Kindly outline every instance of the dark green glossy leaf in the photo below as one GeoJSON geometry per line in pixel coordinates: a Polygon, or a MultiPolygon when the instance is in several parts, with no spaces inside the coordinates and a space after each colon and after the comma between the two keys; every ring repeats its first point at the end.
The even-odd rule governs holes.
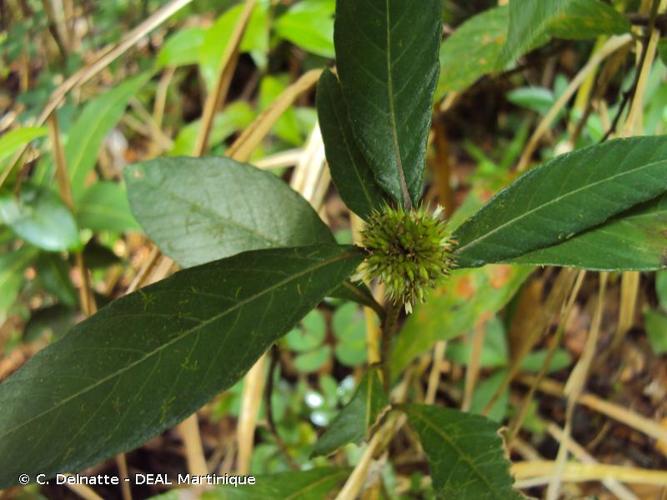
{"type": "Polygon", "coordinates": [[[106,136],[122,117],[128,102],[150,78],[151,74],[141,74],[122,83],[86,104],[82,111],[70,129],[67,142],[65,146],[65,155],[70,176],[73,196],[77,199],[84,192],[85,179],[95,165],[100,148],[106,136]]]}
{"type": "Polygon", "coordinates": [[[373,171],[356,144],[348,113],[338,80],[330,71],[325,70],[320,79],[317,89],[317,109],[328,162],[333,180],[345,204],[359,216],[365,218],[375,209],[382,207],[384,198],[384,194],[381,187],[377,185],[373,171]]]}
{"type": "Polygon", "coordinates": [[[408,192],[413,204],[417,204],[421,197],[427,135],[430,129],[432,98],[439,72],[438,51],[440,43],[442,6],[440,0],[423,0],[417,3],[403,0],[338,0],[334,34],[337,66],[343,92],[358,145],[375,173],[378,183],[397,201],[404,204],[404,192],[408,192]]]}
{"type": "Polygon", "coordinates": [[[667,137],[637,137],[611,141],[560,156],[526,173],[497,195],[483,208],[456,230],[453,237],[459,244],[455,254],[460,267],[471,267],[513,259],[529,252],[563,242],[584,231],[605,222],[610,218],[636,205],[654,198],[667,190],[667,137]]]}
{"type": "Polygon", "coordinates": [[[498,434],[498,425],[487,418],[446,408],[422,405],[407,405],[402,407],[408,416],[410,425],[417,433],[428,459],[434,488],[439,498],[451,498],[508,500],[525,498],[512,488],[513,480],[509,472],[509,462],[504,455],[504,446],[498,434]]]}
{"type": "Polygon", "coordinates": [[[366,438],[370,429],[376,422],[383,409],[388,406],[389,402],[376,368],[372,368],[364,374],[355,393],[350,401],[335,418],[329,427],[318,440],[313,451],[313,455],[326,455],[348,443],[356,443],[366,438]]]}
{"type": "Polygon", "coordinates": [[[356,248],[329,245],[252,251],[179,272],[165,280],[117,300],[77,326],[61,340],[41,351],[0,387],[0,488],[15,484],[19,473],[52,475],[57,472],[76,471],[114,454],[134,447],[188,416],[218,392],[231,386],[250,368],[262,353],[352,272],[363,258],[356,248]]]}
{"type": "Polygon", "coordinates": [[[667,267],[667,194],[659,198],[616,217],[604,224],[577,235],[563,243],[534,251],[511,260],[513,262],[527,264],[564,266],[595,270],[627,270],[650,271],[667,267]]]}
{"type": "Polygon", "coordinates": [[[77,227],[73,216],[57,195],[46,189],[33,186],[24,186],[18,198],[11,194],[0,195],[0,221],[7,225],[20,237],[38,247],[48,251],[60,251],[79,248],[81,244],[77,227]]]}
{"type": "Polygon", "coordinates": [[[164,253],[184,267],[201,264],[244,251],[263,248],[333,243],[333,235],[308,203],[279,178],[269,172],[225,158],[163,158],[129,166],[125,171],[128,194],[134,214],[147,233],[164,253]]]}
{"type": "Polygon", "coordinates": [[[317,468],[306,471],[295,471],[266,475],[256,475],[256,484],[252,486],[224,486],[205,493],[201,496],[202,500],[266,500],[270,499],[309,500],[329,498],[330,494],[338,488],[350,474],[350,470],[339,468],[317,468]]]}
{"type": "Polygon", "coordinates": [[[524,1],[510,2],[509,29],[507,43],[502,52],[500,61],[502,65],[512,62],[529,50],[546,42],[550,36],[571,39],[583,39],[594,38],[600,35],[622,34],[630,30],[630,24],[622,15],[611,6],[599,0],[542,0],[538,1],[524,1]]]}
{"type": "Polygon", "coordinates": [[[96,231],[106,230],[120,232],[141,229],[131,212],[126,193],[123,185],[115,182],[101,181],[95,183],[86,190],[79,201],[77,208],[77,221],[82,228],[86,228],[96,231]]]}
{"type": "Polygon", "coordinates": [[[440,49],[440,61],[441,71],[436,93],[436,100],[442,98],[447,92],[464,90],[484,75],[503,68],[497,62],[506,40],[509,18],[509,8],[505,6],[490,9],[472,17],[456,29],[454,33],[445,40],[440,49]]]}
{"type": "Polygon", "coordinates": [[[391,372],[396,375],[400,374],[414,358],[430,349],[438,340],[448,340],[459,336],[473,329],[480,318],[491,317],[506,305],[521,285],[532,272],[530,266],[514,266],[498,265],[475,269],[455,270],[442,288],[432,293],[425,303],[417,306],[413,314],[409,316],[400,334],[396,339],[391,351],[391,372]]]}

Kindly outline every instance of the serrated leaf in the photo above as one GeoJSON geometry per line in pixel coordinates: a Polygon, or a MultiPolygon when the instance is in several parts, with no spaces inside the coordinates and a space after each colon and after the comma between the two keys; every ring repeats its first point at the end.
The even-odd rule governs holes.
{"type": "Polygon", "coordinates": [[[104,230],[121,232],[141,229],[131,212],[126,193],[123,185],[115,182],[105,181],[100,181],[87,188],[79,201],[77,209],[77,220],[80,226],[95,231],[104,231],[104,230]]]}
{"type": "Polygon", "coordinates": [[[629,21],[611,6],[599,0],[541,0],[539,1],[519,1],[509,2],[509,29],[507,41],[500,57],[500,64],[504,65],[515,60],[529,50],[546,42],[550,36],[569,39],[583,39],[594,38],[600,35],[620,34],[630,31],[629,21]]]}
{"type": "Polygon", "coordinates": [[[70,176],[72,192],[76,201],[83,192],[86,178],[95,165],[100,148],[106,136],[122,117],[128,102],[150,78],[150,74],[144,73],[120,84],[87,103],[69,131],[68,138],[65,148],[65,156],[70,176]]]}
{"type": "Polygon", "coordinates": [[[523,264],[562,266],[603,271],[625,270],[652,271],[667,267],[667,194],[615,217],[601,225],[579,234],[563,243],[532,251],[510,261],[523,264]]]}
{"type": "Polygon", "coordinates": [[[509,10],[507,6],[489,9],[470,18],[442,43],[439,56],[441,71],[436,92],[436,100],[441,99],[447,92],[464,90],[484,75],[502,69],[498,63],[498,59],[506,40],[509,18],[509,10]]]}
{"type": "Polygon", "coordinates": [[[455,270],[442,288],[433,292],[424,304],[419,304],[408,318],[391,349],[391,372],[395,375],[402,373],[413,359],[429,349],[439,340],[450,340],[472,330],[480,317],[491,317],[505,306],[532,272],[529,266],[512,266],[500,265],[474,269],[455,270]]]}
{"type": "Polygon", "coordinates": [[[310,245],[321,243],[334,243],[333,235],[308,203],[279,178],[269,172],[226,158],[163,158],[132,165],[125,169],[125,177],[131,206],[135,216],[146,232],[165,254],[172,258],[183,267],[197,265],[248,250],[273,247],[310,245]]]}
{"type": "Polygon", "coordinates": [[[334,58],[333,34],[334,28],[333,16],[336,3],[332,0],[303,0],[294,4],[282,15],[278,18],[274,24],[275,31],[278,36],[289,41],[307,51],[328,58],[334,58]]]}
{"type": "Polygon", "coordinates": [[[567,241],[574,236],[600,224],[640,203],[653,199],[667,190],[667,137],[637,137],[611,141],[572,152],[558,157],[526,173],[497,195],[484,207],[456,230],[453,237],[459,244],[455,254],[459,267],[471,267],[513,259],[532,251],[567,241]]]}
{"type": "Polygon", "coordinates": [[[61,340],[41,351],[0,386],[0,488],[16,484],[19,472],[31,475],[78,471],[114,454],[134,447],[185,418],[216,394],[234,384],[254,363],[259,356],[355,269],[363,257],[355,247],[313,246],[252,251],[179,272],[167,279],[117,300],[76,326],[61,340]]]}
{"type": "Polygon", "coordinates": [[[405,205],[404,192],[408,192],[412,203],[416,205],[421,198],[427,136],[430,128],[432,99],[439,73],[438,52],[441,29],[441,2],[437,0],[423,0],[417,3],[400,0],[338,0],[337,5],[334,34],[337,67],[344,97],[359,146],[374,172],[378,182],[396,201],[405,205]]]}
{"type": "Polygon", "coordinates": [[[509,461],[505,458],[503,443],[498,434],[498,425],[485,417],[466,413],[451,409],[424,405],[407,405],[402,407],[408,416],[410,425],[417,433],[428,459],[435,492],[438,498],[457,498],[510,500],[525,498],[512,488],[513,480],[509,472],[509,461]]]}
{"type": "Polygon", "coordinates": [[[356,144],[348,112],[345,106],[342,92],[338,80],[329,70],[325,70],[320,78],[317,89],[317,107],[321,130],[331,175],[341,197],[347,206],[362,218],[367,218],[373,210],[381,208],[384,203],[384,194],[382,188],[377,184],[373,171],[356,144]]]}
{"type": "Polygon", "coordinates": [[[305,500],[322,499],[326,498],[341,485],[350,473],[349,469],[324,467],[305,471],[292,471],[273,474],[256,475],[256,485],[248,486],[223,486],[202,494],[202,500],[261,500],[274,499],[305,500]]]}
{"type": "Polygon", "coordinates": [[[24,185],[18,197],[7,193],[0,195],[0,221],[9,226],[18,236],[39,248],[49,251],[61,251],[81,248],[81,244],[77,227],[73,216],[57,195],[47,189],[24,185]]]}
{"type": "Polygon", "coordinates": [[[348,443],[357,443],[366,438],[370,429],[376,422],[383,409],[388,405],[389,401],[379,377],[377,369],[371,368],[364,375],[351,400],[339,413],[328,428],[317,441],[313,450],[312,456],[325,455],[331,453],[340,447],[348,443]]]}

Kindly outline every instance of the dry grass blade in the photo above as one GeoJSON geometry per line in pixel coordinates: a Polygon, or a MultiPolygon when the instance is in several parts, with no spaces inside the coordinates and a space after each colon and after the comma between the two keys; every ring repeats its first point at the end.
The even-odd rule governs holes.
{"type": "MultiPolygon", "coordinates": [[[[568,463],[563,467],[562,478],[563,482],[576,482],[599,481],[610,478],[624,483],[660,486],[667,486],[667,472],[615,465],[595,464],[568,463]]],[[[520,488],[530,487],[547,484],[556,471],[557,465],[555,461],[532,461],[528,462],[520,462],[512,464],[511,471],[516,480],[515,485],[520,488]]]]}
{"type": "MultiPolygon", "coordinates": [[[[579,444],[569,436],[566,436],[564,430],[551,422],[547,427],[548,432],[558,441],[567,448],[570,453],[583,463],[588,464],[597,464],[598,462],[579,444]]],[[[613,478],[602,479],[602,483],[620,500],[638,500],[637,496],[616,480],[613,478]]]]}
{"type": "Polygon", "coordinates": [[[264,139],[280,116],[293,104],[296,98],[313,87],[317,82],[322,71],[323,70],[317,69],[308,72],[301,76],[296,82],[291,85],[263,112],[259,116],[239,137],[226,152],[226,155],[238,161],[248,161],[252,153],[260,143],[264,139]]]}
{"type": "Polygon", "coordinates": [[[235,25],[232,35],[224,51],[221,59],[219,72],[217,76],[215,88],[208,96],[205,103],[201,126],[195,147],[194,156],[202,156],[207,149],[211,130],[215,114],[219,104],[225,99],[238,61],[240,46],[254,8],[257,0],[246,0],[244,7],[239,19],[235,25]]]}
{"type": "Polygon", "coordinates": [[[561,482],[561,474],[566,462],[568,454],[568,449],[565,443],[570,438],[572,427],[572,420],[577,399],[584,389],[597,346],[602,318],[608,273],[601,273],[597,304],[591,326],[581,358],[569,376],[564,392],[567,397],[567,402],[564,432],[564,438],[560,444],[556,460],[557,468],[549,483],[546,496],[547,500],[555,500],[559,497],[561,482]]]}

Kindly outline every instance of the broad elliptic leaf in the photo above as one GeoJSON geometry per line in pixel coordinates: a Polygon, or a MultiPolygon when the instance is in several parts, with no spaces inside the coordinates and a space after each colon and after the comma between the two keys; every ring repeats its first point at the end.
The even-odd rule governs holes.
{"type": "Polygon", "coordinates": [[[655,310],[646,310],[644,313],[644,321],[647,334],[653,352],[657,357],[667,353],[667,316],[662,312],[655,310]]]}
{"type": "Polygon", "coordinates": [[[38,282],[47,291],[57,297],[60,302],[70,307],[76,306],[78,298],[77,292],[73,285],[69,274],[70,270],[69,263],[58,254],[46,252],[42,252],[38,257],[35,264],[38,282]]]}
{"type": "Polygon", "coordinates": [[[227,158],[162,158],[126,167],[125,176],[131,206],[134,214],[146,232],[162,251],[184,268],[208,262],[244,251],[264,248],[334,243],[333,235],[309,204],[283,181],[273,174],[227,158]]]}
{"type": "Polygon", "coordinates": [[[501,54],[499,63],[502,66],[515,60],[529,50],[546,42],[550,36],[569,39],[588,39],[603,35],[620,34],[629,31],[630,27],[628,20],[612,7],[600,0],[554,0],[520,1],[509,2],[509,29],[507,42],[501,54]]]}
{"type": "Polygon", "coordinates": [[[270,499],[309,500],[330,498],[331,493],[335,491],[343,483],[350,473],[349,469],[329,467],[324,467],[303,471],[294,471],[262,475],[257,475],[255,485],[235,486],[231,485],[218,487],[201,495],[201,500],[265,500],[270,499]]]}
{"type": "Polygon", "coordinates": [[[115,301],[75,327],[62,339],[41,351],[0,386],[0,489],[15,484],[20,473],[34,475],[77,471],[115,454],[133,448],[187,417],[217,393],[233,385],[254,363],[264,351],[351,273],[362,260],[361,252],[353,247],[327,245],[252,251],[176,273],[171,277],[115,301]]]}
{"type": "Polygon", "coordinates": [[[380,209],[384,202],[384,194],[382,188],[377,184],[373,171],[357,146],[346,106],[344,104],[341,88],[337,79],[330,71],[325,70],[320,79],[317,89],[317,109],[328,162],[332,178],[342,199],[349,208],[362,218],[367,218],[374,209],[380,209]]]}
{"type": "Polygon", "coordinates": [[[510,462],[504,457],[504,446],[498,433],[499,427],[495,422],[481,416],[441,407],[414,404],[401,407],[407,415],[410,425],[418,434],[428,460],[435,492],[438,498],[456,498],[494,500],[517,500],[525,498],[512,488],[513,480],[509,471],[510,462]]]}
{"type": "Polygon", "coordinates": [[[106,136],[122,117],[129,101],[150,78],[150,74],[145,73],[128,80],[87,103],[69,131],[68,138],[65,148],[65,155],[70,176],[72,192],[76,200],[83,192],[86,178],[95,165],[100,148],[106,136]]]}
{"type": "Polygon", "coordinates": [[[124,187],[121,183],[106,181],[100,181],[87,188],[79,201],[77,208],[77,220],[81,228],[86,228],[96,231],[101,231],[105,230],[121,232],[135,230],[140,230],[140,227],[132,214],[124,187]]]}
{"type": "Polygon", "coordinates": [[[526,173],[497,195],[483,208],[456,230],[453,237],[459,244],[455,254],[460,267],[472,267],[509,260],[535,250],[563,242],[584,231],[605,222],[611,217],[658,196],[667,190],[667,138],[655,136],[615,140],[562,155],[526,173]]]}
{"type": "Polygon", "coordinates": [[[447,92],[464,90],[484,75],[503,68],[497,62],[506,40],[509,17],[509,10],[507,6],[503,6],[490,9],[472,17],[456,29],[456,31],[444,41],[440,48],[440,62],[441,70],[436,93],[436,100],[442,98],[447,92]]]}
{"type": "Polygon", "coordinates": [[[47,251],[61,251],[80,248],[81,244],[77,227],[73,216],[57,195],[47,189],[27,185],[22,188],[18,198],[11,194],[7,193],[0,195],[0,221],[9,226],[19,237],[32,244],[47,251]]]}
{"type": "Polygon", "coordinates": [[[424,304],[419,304],[408,318],[399,336],[397,336],[391,351],[391,372],[396,375],[400,374],[414,358],[427,351],[438,341],[452,339],[472,330],[480,318],[490,318],[507,304],[521,285],[533,271],[529,266],[494,265],[476,269],[463,269],[454,271],[443,287],[433,292],[424,304]]]}
{"type": "Polygon", "coordinates": [[[344,407],[332,422],[329,427],[316,442],[312,455],[316,456],[329,454],[347,443],[356,443],[367,437],[370,429],[376,422],[383,409],[388,405],[389,401],[379,377],[378,368],[370,368],[364,375],[350,402],[344,407]]]}
{"type": "Polygon", "coordinates": [[[430,128],[432,99],[439,72],[438,51],[440,43],[442,6],[440,0],[423,0],[419,2],[410,2],[403,0],[338,0],[337,5],[334,36],[337,67],[345,101],[360,149],[374,171],[378,182],[397,202],[407,205],[404,195],[407,191],[412,202],[415,206],[421,198],[427,136],[430,128]]]}
{"type": "Polygon", "coordinates": [[[667,194],[617,216],[605,223],[575,236],[566,242],[530,252],[510,261],[525,264],[563,266],[602,271],[617,271],[624,270],[653,271],[667,267],[667,194]]]}

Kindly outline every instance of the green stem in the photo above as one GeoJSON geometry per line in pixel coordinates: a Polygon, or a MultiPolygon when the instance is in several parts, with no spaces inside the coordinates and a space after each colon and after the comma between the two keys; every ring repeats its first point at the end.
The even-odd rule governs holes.
{"type": "Polygon", "coordinates": [[[386,311],[384,320],[382,324],[381,353],[381,360],[384,388],[387,393],[391,385],[391,373],[389,356],[390,352],[391,342],[399,327],[399,322],[401,306],[388,302],[386,306],[386,311]]]}

